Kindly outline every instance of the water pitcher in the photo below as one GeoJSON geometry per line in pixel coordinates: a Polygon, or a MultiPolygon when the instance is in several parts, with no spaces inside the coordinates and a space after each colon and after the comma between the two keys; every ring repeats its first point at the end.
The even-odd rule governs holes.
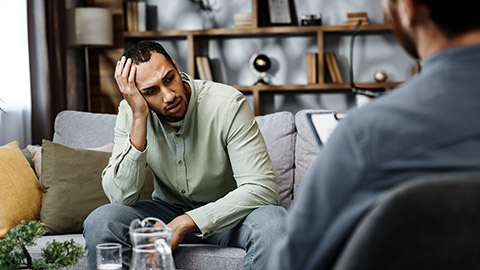
{"type": "Polygon", "coordinates": [[[130,225],[129,231],[132,244],[132,261],[130,269],[133,270],[175,270],[171,248],[171,242],[172,230],[166,226],[164,222],[156,218],[149,217],[141,221],[138,219],[133,220],[130,225]]]}

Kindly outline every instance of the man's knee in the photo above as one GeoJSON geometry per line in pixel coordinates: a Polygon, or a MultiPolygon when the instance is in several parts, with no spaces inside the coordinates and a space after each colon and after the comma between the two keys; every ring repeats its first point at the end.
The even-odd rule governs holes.
{"type": "Polygon", "coordinates": [[[118,224],[119,226],[123,226],[121,220],[125,218],[128,206],[121,205],[115,204],[106,204],[99,207],[90,213],[85,220],[83,225],[84,227],[84,234],[91,233],[101,233],[112,229],[111,226],[118,224]]]}
{"type": "Polygon", "coordinates": [[[285,225],[285,221],[287,213],[286,209],[280,206],[269,205],[271,206],[266,206],[260,207],[250,213],[247,217],[246,222],[250,224],[254,228],[261,231],[261,234],[265,236],[270,235],[273,237],[278,237],[278,235],[284,231],[285,225]]]}

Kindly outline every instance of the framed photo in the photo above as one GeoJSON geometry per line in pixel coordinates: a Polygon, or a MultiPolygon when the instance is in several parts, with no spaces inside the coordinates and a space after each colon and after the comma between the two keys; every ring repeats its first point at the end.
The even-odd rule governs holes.
{"type": "Polygon", "coordinates": [[[298,25],[298,21],[296,11],[294,0],[267,0],[267,12],[265,12],[267,16],[267,25],[271,26],[284,25],[294,25],[294,26],[298,25]]]}

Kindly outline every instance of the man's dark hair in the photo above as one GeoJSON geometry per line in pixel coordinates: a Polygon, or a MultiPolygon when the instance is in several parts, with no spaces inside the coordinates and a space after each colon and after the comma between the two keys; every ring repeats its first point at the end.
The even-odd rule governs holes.
{"type": "Polygon", "coordinates": [[[417,0],[417,1],[426,5],[430,11],[430,16],[435,23],[442,29],[447,36],[452,37],[476,29],[480,29],[480,15],[479,17],[480,4],[480,0],[459,0],[455,1],[447,0],[417,0]]]}
{"type": "Polygon", "coordinates": [[[131,58],[134,64],[138,64],[147,62],[150,60],[152,52],[156,52],[163,55],[173,66],[175,66],[173,60],[167,52],[160,43],[153,41],[141,41],[128,48],[123,55],[127,58],[131,58]]]}

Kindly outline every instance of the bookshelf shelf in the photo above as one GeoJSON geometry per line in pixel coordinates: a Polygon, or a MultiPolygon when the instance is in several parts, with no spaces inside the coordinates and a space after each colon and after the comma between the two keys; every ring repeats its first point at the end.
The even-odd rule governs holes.
{"type": "MultiPolygon", "coordinates": [[[[254,85],[250,86],[238,85],[234,85],[234,87],[243,92],[247,92],[258,91],[262,92],[267,91],[275,92],[284,91],[313,91],[320,90],[343,91],[350,91],[351,89],[350,83],[325,83],[321,84],[289,85],[254,85]]],[[[369,88],[373,90],[383,90],[388,91],[402,82],[386,82],[384,83],[355,83],[356,86],[364,88],[369,88]]]]}
{"type": "MultiPolygon", "coordinates": [[[[350,83],[324,83],[322,84],[316,84],[294,85],[254,85],[250,86],[240,85],[232,85],[237,89],[243,93],[252,94],[254,101],[254,111],[256,112],[261,111],[261,107],[259,102],[255,102],[256,98],[258,100],[260,97],[261,92],[272,93],[297,91],[300,92],[330,92],[328,93],[337,92],[341,92],[343,93],[351,91],[350,83]]],[[[356,87],[368,88],[372,90],[384,91],[388,91],[397,86],[401,84],[401,82],[386,82],[382,83],[355,83],[356,87]]]]}
{"type": "MultiPolygon", "coordinates": [[[[348,34],[354,31],[354,26],[342,25],[333,25],[331,26],[290,26],[268,27],[236,28],[221,28],[202,30],[169,30],[155,31],[133,32],[124,32],[124,37],[128,39],[161,38],[186,38],[189,36],[194,36],[209,37],[213,38],[218,37],[247,37],[285,35],[289,36],[296,35],[302,36],[307,35],[315,35],[319,32],[336,33],[341,33],[348,34]]],[[[389,24],[372,24],[359,27],[359,32],[385,32],[392,31],[392,26],[389,24]]]]}

